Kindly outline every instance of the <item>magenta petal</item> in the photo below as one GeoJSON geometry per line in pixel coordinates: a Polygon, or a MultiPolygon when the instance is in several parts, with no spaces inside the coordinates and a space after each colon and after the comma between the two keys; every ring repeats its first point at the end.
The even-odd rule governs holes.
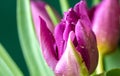
{"type": "Polygon", "coordinates": [[[80,19],[76,25],[75,30],[76,38],[78,42],[78,44],[76,48],[81,54],[83,58],[85,61],[86,65],[89,70],[90,66],[90,60],[87,47],[86,48],[86,44],[87,40],[90,40],[84,35],[86,35],[86,31],[84,26],[83,25],[82,23],[81,25],[80,19]]]}
{"type": "Polygon", "coordinates": [[[74,31],[75,25],[71,24],[67,23],[69,24],[66,24],[66,26],[65,30],[63,34],[63,39],[67,42],[70,31],[74,31]]]}
{"type": "Polygon", "coordinates": [[[96,6],[92,7],[92,8],[88,10],[88,14],[91,21],[92,22],[94,18],[94,14],[96,9],[97,9],[98,6],[96,6]]]}
{"type": "Polygon", "coordinates": [[[120,37],[120,3],[119,3],[120,1],[118,0],[103,0],[98,8],[96,9],[93,22],[93,26],[92,28],[96,36],[97,40],[98,47],[99,51],[103,54],[107,54],[112,52],[115,51],[118,45],[118,44],[120,37]]]}
{"type": "Polygon", "coordinates": [[[63,39],[63,33],[65,28],[65,24],[66,23],[62,22],[56,26],[54,33],[55,40],[58,48],[58,54],[59,58],[60,58],[62,54],[64,49],[64,45],[65,41],[63,39]]]}
{"type": "Polygon", "coordinates": [[[74,6],[74,11],[79,15],[77,16],[82,16],[87,15],[87,10],[86,12],[87,8],[87,5],[85,0],[83,1],[84,0],[81,1],[74,6]]]}
{"type": "Polygon", "coordinates": [[[77,17],[77,15],[71,7],[67,12],[64,13],[64,18],[62,19],[68,23],[72,24],[76,24],[79,17],[78,15],[77,17]]]}
{"type": "Polygon", "coordinates": [[[63,34],[63,38],[67,43],[69,33],[71,32],[69,31],[74,31],[75,25],[77,23],[78,17],[77,15],[72,8],[70,9],[66,12],[65,11],[63,20],[65,23],[65,30],[63,34]]]}
{"type": "Polygon", "coordinates": [[[94,35],[89,26],[87,26],[85,21],[79,20],[78,19],[78,23],[76,25],[75,30],[75,34],[78,42],[78,46],[76,48],[81,54],[83,58],[90,73],[92,73],[96,67],[97,66],[98,58],[98,53],[97,49],[96,40],[94,35]]]}
{"type": "Polygon", "coordinates": [[[52,33],[53,33],[54,29],[53,23],[52,23],[51,19],[50,19],[48,14],[46,10],[45,11],[46,4],[44,2],[40,1],[35,1],[31,0],[30,3],[32,15],[35,27],[36,33],[39,40],[40,38],[39,39],[40,35],[40,27],[39,16],[43,19],[44,19],[47,25],[50,25],[48,26],[47,26],[52,33]]]}
{"type": "Polygon", "coordinates": [[[84,76],[82,75],[88,76],[88,71],[82,58],[80,53],[78,53],[78,52],[75,48],[72,42],[72,41],[74,38],[73,39],[74,34],[73,30],[72,32],[70,32],[68,40],[66,49],[65,50],[65,51],[62,56],[58,62],[56,66],[55,71],[56,76],[84,76]]]}
{"type": "Polygon", "coordinates": [[[86,22],[87,26],[90,26],[91,28],[91,22],[88,15],[88,11],[86,10],[88,10],[87,5],[85,0],[83,0],[81,1],[74,6],[74,10],[80,18],[81,19],[84,21],[85,20],[87,20],[87,24],[86,22]]]}
{"type": "Polygon", "coordinates": [[[47,26],[44,20],[40,17],[40,45],[42,49],[43,55],[46,61],[50,67],[54,70],[55,67],[57,62],[57,56],[56,47],[57,49],[55,42],[55,40],[52,33],[51,33],[47,27],[47,26]]]}

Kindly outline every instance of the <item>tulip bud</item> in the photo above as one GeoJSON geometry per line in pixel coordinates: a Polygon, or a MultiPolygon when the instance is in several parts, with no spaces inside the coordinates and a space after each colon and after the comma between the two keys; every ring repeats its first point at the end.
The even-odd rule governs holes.
{"type": "Polygon", "coordinates": [[[91,23],[88,16],[87,11],[86,5],[85,1],[80,1],[82,2],[77,3],[74,8],[69,9],[68,12],[65,12],[64,17],[61,22],[61,23],[56,26],[55,31],[55,37],[56,43],[58,47],[58,58],[61,58],[65,51],[67,44],[69,34],[71,31],[75,32],[75,40],[74,38],[73,43],[77,51],[79,51],[79,53],[81,53],[83,60],[84,60],[88,70],[89,70],[89,73],[92,73],[96,67],[98,59],[98,54],[97,50],[96,39],[91,29],[91,23]],[[92,46],[91,44],[92,42],[92,46]],[[94,57],[94,61],[93,59],[94,57]]]}
{"type": "Polygon", "coordinates": [[[93,26],[92,28],[97,38],[97,42],[99,51],[103,54],[106,54],[111,52],[115,50],[117,46],[119,38],[120,28],[119,19],[120,15],[119,0],[103,0],[99,6],[97,7],[94,15],[93,26]]]}
{"type": "Polygon", "coordinates": [[[59,24],[55,27],[54,33],[50,31],[49,27],[48,29],[48,25],[40,16],[40,44],[42,51],[44,57],[49,66],[50,66],[57,75],[57,76],[61,75],[60,76],[66,75],[64,76],[81,76],[86,73],[86,76],[87,76],[92,73],[95,69],[97,65],[98,61],[98,53],[97,49],[96,40],[95,36],[91,29],[91,23],[88,16],[86,6],[86,2],[82,0],[82,1],[76,4],[74,8],[69,9],[68,12],[66,12],[63,18],[59,24]]]}

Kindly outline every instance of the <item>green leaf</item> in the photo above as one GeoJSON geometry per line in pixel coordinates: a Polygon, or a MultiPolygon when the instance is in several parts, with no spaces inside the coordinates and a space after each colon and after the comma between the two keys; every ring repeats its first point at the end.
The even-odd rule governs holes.
{"type": "Polygon", "coordinates": [[[68,0],[59,0],[62,12],[62,13],[66,12],[69,8],[68,0]]]}
{"type": "Polygon", "coordinates": [[[116,51],[112,53],[105,56],[104,59],[104,65],[105,71],[108,71],[115,68],[120,68],[120,46],[116,51]]]}
{"type": "Polygon", "coordinates": [[[113,69],[107,72],[106,75],[107,76],[120,76],[120,68],[115,68],[117,69],[113,69]]]}
{"type": "Polygon", "coordinates": [[[93,6],[98,4],[100,1],[101,0],[93,0],[92,4],[93,6]]]}
{"type": "Polygon", "coordinates": [[[23,76],[23,74],[20,70],[16,64],[9,55],[0,43],[0,76],[23,76]]]}
{"type": "Polygon", "coordinates": [[[25,59],[29,70],[31,76],[51,76],[55,75],[53,73],[48,66],[45,61],[43,57],[42,52],[41,52],[39,43],[37,39],[33,23],[31,15],[30,2],[30,0],[17,0],[17,17],[18,27],[19,37],[22,49],[24,56],[25,59]]]}
{"type": "Polygon", "coordinates": [[[54,11],[52,10],[54,9],[50,9],[52,8],[48,5],[45,6],[47,7],[45,7],[47,12],[51,19],[55,27],[55,25],[57,25],[60,20],[59,21],[59,17],[58,19],[54,11]]]}
{"type": "Polygon", "coordinates": [[[120,68],[114,68],[116,69],[112,69],[106,72],[100,74],[94,75],[91,76],[120,76],[120,68]]]}
{"type": "Polygon", "coordinates": [[[1,57],[0,58],[0,76],[5,76],[3,75],[8,76],[14,76],[14,75],[11,71],[10,69],[1,57]]]}

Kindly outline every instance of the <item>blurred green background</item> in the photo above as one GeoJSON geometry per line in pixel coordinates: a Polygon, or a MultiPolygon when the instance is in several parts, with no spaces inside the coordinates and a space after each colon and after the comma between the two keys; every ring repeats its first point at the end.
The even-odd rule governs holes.
{"type": "MultiPolygon", "coordinates": [[[[27,67],[25,63],[25,61],[23,57],[22,52],[19,41],[17,29],[16,11],[17,7],[16,6],[16,1],[18,0],[1,0],[0,5],[0,43],[2,43],[2,44],[6,49],[13,59],[17,64],[23,72],[26,75],[24,76],[29,76],[29,73],[27,67]]],[[[53,9],[55,9],[61,14],[60,8],[58,0],[43,0],[45,1],[53,7],[56,7],[53,9]]],[[[69,0],[70,2],[70,6],[72,7],[75,3],[79,2],[79,0],[69,0]]],[[[92,0],[87,0],[89,8],[92,4],[92,0]]]]}
{"type": "Polygon", "coordinates": [[[19,40],[18,37],[17,27],[16,12],[16,0],[1,0],[0,3],[0,43],[2,43],[2,44],[6,49],[9,53],[13,59],[24,73],[28,76],[28,70],[25,68],[27,68],[24,60],[20,46],[19,40]]]}

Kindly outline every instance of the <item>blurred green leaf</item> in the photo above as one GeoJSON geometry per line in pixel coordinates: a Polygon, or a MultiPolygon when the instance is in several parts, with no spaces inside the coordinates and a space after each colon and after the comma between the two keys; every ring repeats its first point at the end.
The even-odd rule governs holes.
{"type": "Polygon", "coordinates": [[[99,0],[93,0],[92,2],[92,6],[96,5],[101,1],[99,0]]]}
{"type": "Polygon", "coordinates": [[[107,76],[120,76],[120,68],[118,69],[113,69],[107,72],[106,75],[107,76]]]}
{"type": "Polygon", "coordinates": [[[18,29],[19,37],[22,49],[27,65],[31,76],[52,76],[54,75],[52,71],[49,68],[44,60],[41,52],[39,43],[36,37],[36,35],[32,19],[31,15],[30,4],[30,0],[17,0],[17,15],[18,29]]]}
{"type": "Polygon", "coordinates": [[[54,9],[50,9],[52,8],[48,5],[45,6],[47,7],[45,7],[47,12],[51,19],[55,27],[58,23],[59,21],[59,17],[58,19],[54,11],[52,10],[54,9]]]}
{"type": "Polygon", "coordinates": [[[62,14],[68,10],[70,6],[69,5],[68,0],[59,0],[60,5],[62,12],[62,14]]]}
{"type": "Polygon", "coordinates": [[[114,52],[105,56],[104,59],[104,65],[105,71],[108,71],[115,68],[120,68],[120,48],[119,48],[114,52]]]}
{"type": "Polygon", "coordinates": [[[2,58],[0,56],[0,76],[14,76],[14,75],[9,68],[2,58]]]}
{"type": "Polygon", "coordinates": [[[120,68],[114,68],[116,69],[112,69],[106,72],[96,75],[90,75],[93,76],[120,76],[120,68]]]}
{"type": "Polygon", "coordinates": [[[0,45],[0,76],[23,76],[22,72],[20,70],[16,64],[9,55],[1,44],[0,45]]]}

